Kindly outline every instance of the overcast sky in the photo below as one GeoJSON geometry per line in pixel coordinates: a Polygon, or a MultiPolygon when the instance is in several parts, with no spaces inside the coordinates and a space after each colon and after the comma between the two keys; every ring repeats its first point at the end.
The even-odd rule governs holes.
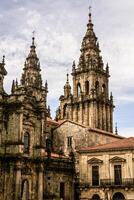
{"type": "Polygon", "coordinates": [[[94,29],[100,43],[100,47],[104,63],[109,63],[111,76],[110,81],[110,89],[113,93],[115,106],[116,105],[114,117],[114,121],[118,123],[118,127],[120,134],[128,136],[134,136],[134,21],[134,0],[120,0],[116,1],[110,0],[0,0],[0,52],[1,60],[4,53],[6,56],[6,67],[8,74],[5,80],[5,88],[8,93],[10,93],[11,83],[13,79],[20,78],[22,72],[23,64],[28,53],[33,30],[35,30],[36,43],[37,47],[37,52],[41,62],[43,82],[48,79],[49,90],[48,99],[48,103],[51,107],[53,117],[58,104],[58,98],[63,92],[63,87],[65,83],[67,71],[71,72],[72,63],[74,59],[78,62],[80,53],[79,51],[83,37],[86,31],[86,25],[88,21],[88,7],[92,4],[92,17],[94,25],[94,29]]]}

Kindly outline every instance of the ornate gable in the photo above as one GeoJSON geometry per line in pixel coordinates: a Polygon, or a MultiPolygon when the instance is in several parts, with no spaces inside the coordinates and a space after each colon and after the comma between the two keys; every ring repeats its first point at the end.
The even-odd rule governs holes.
{"type": "Polygon", "coordinates": [[[126,162],[126,159],[116,156],[110,159],[108,160],[113,163],[116,162],[126,162]]]}
{"type": "Polygon", "coordinates": [[[94,157],[95,158],[92,158],[86,162],[88,162],[88,164],[102,164],[103,162],[103,161],[99,159],[94,157]]]}

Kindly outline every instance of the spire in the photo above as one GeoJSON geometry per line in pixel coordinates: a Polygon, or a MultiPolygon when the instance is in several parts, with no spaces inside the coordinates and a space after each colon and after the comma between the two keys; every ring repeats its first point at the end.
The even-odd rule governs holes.
{"type": "Polygon", "coordinates": [[[42,80],[40,72],[41,71],[40,69],[40,65],[39,58],[37,56],[36,52],[35,39],[34,34],[33,32],[32,42],[30,47],[30,51],[27,57],[25,62],[24,63],[24,73],[22,75],[21,81],[22,85],[29,86],[33,86],[37,88],[41,88],[42,86],[42,80]]]}
{"type": "Polygon", "coordinates": [[[98,69],[99,71],[103,70],[103,64],[102,57],[100,55],[101,50],[100,52],[99,41],[98,43],[97,38],[93,28],[94,24],[93,26],[92,20],[91,7],[89,7],[89,17],[87,25],[87,30],[82,42],[81,49],[81,54],[79,60],[78,68],[80,69],[75,71],[94,70],[98,69]]]}
{"type": "Polygon", "coordinates": [[[35,39],[34,34],[32,38],[32,43],[30,47],[30,52],[27,58],[27,62],[29,59],[35,58],[33,59],[37,59],[35,60],[38,61],[38,57],[37,56],[35,48],[36,49],[35,43],[35,39]]]}
{"type": "Polygon", "coordinates": [[[15,81],[13,80],[12,84],[11,93],[14,94],[15,90],[15,81]]]}
{"type": "Polygon", "coordinates": [[[115,123],[115,134],[118,135],[118,132],[117,123],[115,123]]]}
{"type": "Polygon", "coordinates": [[[109,74],[109,67],[108,62],[106,66],[106,72],[108,76],[109,74]]]}
{"type": "Polygon", "coordinates": [[[48,84],[46,79],[45,88],[46,92],[48,92],[48,84]]]}
{"type": "Polygon", "coordinates": [[[91,10],[91,6],[89,6],[89,18],[87,26],[91,29],[93,29],[92,17],[91,10]]]}
{"type": "Polygon", "coordinates": [[[3,55],[2,62],[0,64],[0,74],[5,75],[3,76],[7,75],[7,72],[5,68],[5,55],[3,55]]]}
{"type": "Polygon", "coordinates": [[[75,72],[76,64],[75,63],[75,59],[73,62],[72,69],[72,73],[75,72]]]}
{"type": "Polygon", "coordinates": [[[48,113],[48,117],[51,118],[51,110],[49,104],[47,109],[48,113]]]}
{"type": "Polygon", "coordinates": [[[3,57],[2,62],[4,66],[5,64],[5,55],[3,55],[3,57]]]}
{"type": "Polygon", "coordinates": [[[66,74],[67,78],[66,83],[64,87],[64,94],[65,98],[68,98],[70,96],[71,92],[71,87],[69,83],[69,74],[67,72],[67,76],[66,74]]]}

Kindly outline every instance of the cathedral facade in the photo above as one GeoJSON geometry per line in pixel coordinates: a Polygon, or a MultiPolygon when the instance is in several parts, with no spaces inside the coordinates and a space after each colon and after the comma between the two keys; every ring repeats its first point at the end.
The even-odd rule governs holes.
{"type": "Polygon", "coordinates": [[[32,43],[29,54],[25,62],[21,79],[20,84],[16,81],[13,81],[10,95],[7,95],[4,90],[3,83],[4,77],[7,73],[5,67],[5,63],[4,56],[1,64],[0,62],[0,135],[0,200],[32,200],[55,199],[62,199],[62,198],[70,200],[74,198],[73,187],[72,185],[73,181],[74,169],[73,160],[61,154],[51,152],[51,142],[48,135],[49,134],[46,130],[47,123],[46,119],[48,115],[48,110],[46,105],[47,91],[48,93],[47,82],[44,87],[42,84],[40,63],[36,53],[36,47],[34,43],[34,36],[32,39],[32,43]]]}
{"type": "MultiPolygon", "coordinates": [[[[42,83],[40,62],[36,52],[35,39],[33,36],[29,54],[25,61],[20,83],[17,80],[12,82],[11,95],[5,92],[3,84],[4,78],[7,74],[5,63],[5,56],[0,64],[0,200],[77,200],[81,199],[104,200],[123,200],[125,196],[130,198],[133,188],[129,184],[134,185],[133,178],[123,174],[126,186],[122,185],[121,176],[118,174],[120,181],[116,188],[117,197],[113,192],[113,182],[108,182],[111,176],[107,176],[108,172],[105,174],[105,169],[109,170],[108,163],[109,161],[112,170],[115,162],[118,167],[124,167],[128,170],[124,163],[131,163],[131,168],[133,167],[133,163],[134,157],[132,152],[134,147],[133,144],[133,139],[131,139],[131,152],[128,144],[125,146],[129,149],[122,149],[121,145],[118,149],[118,144],[123,144],[124,138],[118,135],[117,129],[113,131],[113,114],[114,106],[112,93],[109,93],[109,68],[108,64],[104,65],[101,55],[98,41],[93,29],[92,17],[90,12],[87,26],[87,30],[82,42],[80,58],[77,67],[74,60],[72,68],[73,92],[71,90],[71,86],[69,82],[69,76],[67,73],[67,79],[64,88],[64,95],[60,96],[60,105],[56,114],[56,121],[51,119],[50,114],[50,108],[47,108],[47,100],[48,86],[46,82],[44,87],[42,83]],[[117,151],[109,149],[105,150],[107,143],[116,144],[117,151]],[[89,184],[95,180],[95,185],[89,184]],[[129,196],[125,195],[129,189],[129,196]],[[131,178],[131,180],[127,182],[127,178],[131,178]],[[118,195],[122,192],[123,197],[118,195]],[[129,153],[131,158],[131,162],[129,158],[129,153]],[[99,171],[100,173],[101,180],[99,177],[99,171]],[[92,171],[93,168],[97,171],[92,171]],[[121,157],[119,156],[123,152],[121,157]]],[[[132,168],[130,173],[133,174],[132,168]]]]}

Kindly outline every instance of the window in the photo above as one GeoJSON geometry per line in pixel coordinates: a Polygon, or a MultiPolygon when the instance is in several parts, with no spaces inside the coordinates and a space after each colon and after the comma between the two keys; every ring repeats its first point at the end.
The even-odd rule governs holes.
{"type": "Polygon", "coordinates": [[[89,93],[89,81],[86,81],[85,84],[85,94],[88,95],[89,93]]]}
{"type": "Polygon", "coordinates": [[[112,199],[115,200],[125,200],[125,198],[123,194],[119,192],[118,192],[114,194],[112,199]]]}
{"type": "Polygon", "coordinates": [[[98,95],[99,92],[99,83],[100,82],[96,81],[95,86],[95,90],[98,95]]]}
{"type": "Polygon", "coordinates": [[[92,166],[92,186],[98,186],[99,184],[99,166],[92,166]]]}
{"type": "Polygon", "coordinates": [[[100,199],[99,195],[95,194],[94,196],[93,194],[92,200],[100,200],[100,199]]]}
{"type": "Polygon", "coordinates": [[[67,147],[72,147],[72,136],[68,136],[70,137],[67,137],[67,147]]]}
{"type": "Polygon", "coordinates": [[[60,185],[60,198],[63,200],[65,199],[65,186],[64,182],[61,182],[60,185]]]}
{"type": "Polygon", "coordinates": [[[77,96],[79,96],[81,92],[81,87],[79,82],[77,85],[77,96]]]}
{"type": "Polygon", "coordinates": [[[114,181],[115,185],[121,185],[122,183],[122,174],[121,165],[114,165],[114,181]]]}
{"type": "Polygon", "coordinates": [[[24,153],[29,153],[29,148],[30,140],[29,133],[27,131],[24,135],[24,153]]]}

